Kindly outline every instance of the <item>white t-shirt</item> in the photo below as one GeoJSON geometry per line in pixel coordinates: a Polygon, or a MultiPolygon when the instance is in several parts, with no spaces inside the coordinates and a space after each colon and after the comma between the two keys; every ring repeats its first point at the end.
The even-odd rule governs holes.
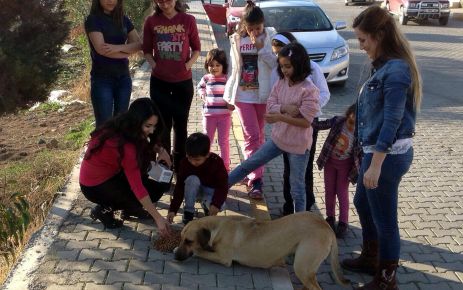
{"type": "Polygon", "coordinates": [[[236,102],[253,103],[259,103],[258,91],[259,87],[258,78],[258,60],[257,49],[251,41],[250,36],[241,38],[239,50],[243,60],[243,64],[239,78],[239,83],[236,95],[236,102]]]}

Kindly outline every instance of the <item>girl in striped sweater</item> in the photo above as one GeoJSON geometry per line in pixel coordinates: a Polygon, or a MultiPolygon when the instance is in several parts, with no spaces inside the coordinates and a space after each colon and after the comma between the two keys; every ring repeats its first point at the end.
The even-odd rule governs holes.
{"type": "Polygon", "coordinates": [[[203,107],[203,127],[205,132],[209,137],[212,144],[214,141],[214,137],[216,130],[218,135],[218,142],[220,149],[220,155],[224,162],[225,168],[229,171],[230,160],[229,151],[229,136],[231,125],[231,111],[234,110],[234,106],[226,102],[223,98],[224,90],[227,80],[227,76],[224,72],[228,71],[228,62],[224,51],[216,48],[209,51],[206,57],[205,68],[208,74],[204,75],[197,86],[198,94],[204,102],[203,107]]]}

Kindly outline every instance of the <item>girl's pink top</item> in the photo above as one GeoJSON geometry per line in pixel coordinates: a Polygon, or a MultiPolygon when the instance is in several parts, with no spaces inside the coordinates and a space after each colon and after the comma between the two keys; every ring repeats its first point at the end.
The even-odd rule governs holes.
{"type": "MultiPolygon", "coordinates": [[[[308,79],[290,87],[286,79],[280,79],[274,86],[267,101],[267,113],[279,113],[282,105],[296,105],[299,109],[300,117],[305,119],[311,123],[319,110],[319,91],[311,81],[308,79]]],[[[299,127],[283,122],[277,122],[272,125],[271,139],[280,149],[289,153],[298,154],[304,154],[306,150],[310,148],[312,143],[312,127],[310,126],[307,128],[299,127]]]]}

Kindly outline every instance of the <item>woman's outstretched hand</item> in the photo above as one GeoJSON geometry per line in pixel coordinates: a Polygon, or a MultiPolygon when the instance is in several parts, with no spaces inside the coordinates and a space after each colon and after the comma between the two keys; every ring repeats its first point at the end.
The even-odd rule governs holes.
{"type": "Polygon", "coordinates": [[[170,235],[170,226],[168,222],[165,218],[161,217],[159,217],[155,219],[155,221],[156,225],[161,236],[166,236],[170,235]]]}

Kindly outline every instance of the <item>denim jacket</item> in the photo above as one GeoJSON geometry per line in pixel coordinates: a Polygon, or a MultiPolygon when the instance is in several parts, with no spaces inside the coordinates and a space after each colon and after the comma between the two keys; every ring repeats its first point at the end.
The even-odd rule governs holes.
{"type": "Polygon", "coordinates": [[[365,146],[374,145],[376,151],[386,153],[390,152],[392,145],[396,140],[413,137],[415,133],[416,112],[413,102],[413,93],[411,87],[411,76],[409,66],[403,59],[390,59],[373,63],[374,67],[372,75],[365,83],[361,91],[357,102],[356,125],[356,134],[360,146],[365,146]]]}

